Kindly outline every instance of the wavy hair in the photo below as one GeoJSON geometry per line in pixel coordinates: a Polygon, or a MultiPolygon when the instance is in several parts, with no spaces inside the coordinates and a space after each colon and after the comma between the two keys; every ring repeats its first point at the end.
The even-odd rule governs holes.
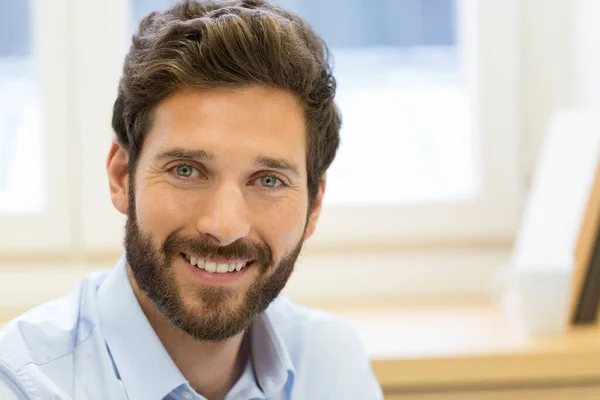
{"type": "Polygon", "coordinates": [[[315,200],[321,178],[334,159],[340,140],[341,116],[334,102],[336,83],[332,73],[329,51],[323,39],[317,35],[307,23],[296,15],[262,0],[189,0],[178,2],[166,11],[151,13],[143,19],[132,39],[132,44],[126,57],[117,97],[113,109],[112,126],[121,144],[127,149],[129,156],[129,172],[133,174],[147,133],[151,128],[153,108],[180,87],[189,87],[199,90],[206,90],[261,85],[285,90],[295,95],[304,109],[307,132],[307,182],[310,204],[315,200]]]}

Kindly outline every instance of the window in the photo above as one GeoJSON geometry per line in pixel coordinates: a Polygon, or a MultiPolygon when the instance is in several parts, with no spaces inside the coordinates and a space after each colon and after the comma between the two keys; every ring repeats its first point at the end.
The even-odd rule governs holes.
{"type": "Polygon", "coordinates": [[[16,2],[0,1],[0,35],[3,39],[0,43],[0,225],[11,228],[0,230],[0,249],[17,252],[19,248],[36,248],[63,252],[69,244],[66,181],[67,177],[66,150],[67,136],[66,103],[66,50],[65,5],[64,1],[55,1],[51,6],[42,2],[16,2]]]}
{"type": "Polygon", "coordinates": [[[39,211],[43,208],[44,196],[42,177],[42,131],[40,89],[35,60],[32,53],[29,4],[25,2],[1,4],[3,9],[0,15],[0,27],[3,31],[2,36],[10,39],[0,43],[0,212],[13,214],[39,211]],[[28,171],[29,181],[20,179],[18,171],[28,171]]]}
{"type": "Polygon", "coordinates": [[[329,204],[360,206],[409,204],[472,199],[478,191],[476,173],[479,167],[475,157],[472,133],[467,126],[467,102],[465,96],[465,82],[461,79],[455,31],[455,2],[451,0],[422,1],[416,0],[334,1],[330,2],[279,0],[279,4],[294,10],[309,20],[315,30],[324,37],[332,51],[338,87],[337,100],[343,114],[342,143],[339,154],[329,172],[330,177],[326,199],[329,204]]]}
{"type": "MultiPolygon", "coordinates": [[[[330,43],[339,81],[338,99],[344,115],[343,140],[339,155],[330,171],[326,206],[316,235],[308,246],[331,246],[376,243],[399,243],[408,241],[512,239],[517,223],[520,202],[516,152],[518,122],[516,100],[518,93],[517,1],[489,1],[416,0],[364,2],[356,0],[341,2],[278,0],[280,4],[295,10],[307,18],[330,43]],[[502,57],[503,63],[494,63],[495,57],[502,57]]],[[[110,20],[111,24],[97,24],[96,47],[81,46],[81,50],[104,62],[86,65],[88,78],[80,81],[80,122],[86,125],[84,145],[84,170],[90,179],[83,183],[83,245],[101,251],[121,245],[123,218],[112,209],[105,186],[96,183],[105,178],[102,147],[107,149],[110,113],[125,46],[137,21],[150,10],[165,8],[172,1],[113,0],[105,5],[96,5],[97,13],[110,20]],[[86,110],[95,111],[85,117],[86,110]]],[[[82,33],[80,42],[89,42],[82,33]]]]}
{"type": "MultiPolygon", "coordinates": [[[[311,0],[277,0],[307,18],[328,41],[334,55],[334,67],[339,83],[338,100],[344,116],[343,143],[329,174],[327,204],[311,246],[394,245],[407,242],[512,239],[517,222],[520,198],[516,151],[518,135],[518,1],[433,0],[321,1],[311,0]]],[[[6,194],[9,178],[24,169],[41,169],[42,206],[42,212],[19,215],[18,235],[2,230],[9,243],[38,241],[43,232],[50,231],[47,249],[60,241],[83,252],[117,252],[121,247],[124,219],[112,207],[107,188],[104,161],[113,133],[109,122],[124,57],[134,25],[150,10],[167,7],[171,0],[111,0],[87,3],[61,1],[51,8],[46,2],[32,2],[31,19],[33,55],[40,67],[39,87],[32,83],[27,105],[41,109],[39,128],[27,131],[40,135],[27,150],[33,155],[37,145],[43,154],[33,163],[17,168],[14,159],[23,160],[7,147],[14,146],[16,134],[3,135],[2,157],[4,182],[2,191],[6,194]]],[[[22,10],[11,19],[25,18],[22,10]]],[[[6,219],[6,205],[0,215],[6,219]]]]}
{"type": "MultiPolygon", "coordinates": [[[[327,1],[311,0],[279,0],[275,2],[305,17],[326,40],[333,54],[338,89],[337,100],[343,115],[342,146],[330,171],[326,202],[332,205],[368,206],[373,205],[453,201],[473,198],[478,192],[476,171],[480,168],[476,159],[472,132],[467,126],[467,103],[465,95],[465,83],[460,74],[455,27],[455,2],[451,0],[424,1],[420,0],[327,1]],[[363,185],[366,190],[356,190],[363,185]]],[[[133,18],[136,22],[153,9],[164,9],[171,2],[167,0],[143,1],[132,1],[133,18]]]]}
{"type": "Polygon", "coordinates": [[[408,242],[505,240],[511,238],[517,225],[520,198],[517,168],[518,28],[518,1],[446,1],[411,0],[393,1],[379,0],[375,2],[350,1],[322,13],[316,2],[294,2],[330,40],[335,58],[340,82],[338,100],[345,114],[344,141],[339,158],[331,168],[329,190],[330,207],[326,208],[314,242],[337,245],[380,243],[395,244],[408,242]],[[328,25],[327,18],[340,18],[328,25]]]}

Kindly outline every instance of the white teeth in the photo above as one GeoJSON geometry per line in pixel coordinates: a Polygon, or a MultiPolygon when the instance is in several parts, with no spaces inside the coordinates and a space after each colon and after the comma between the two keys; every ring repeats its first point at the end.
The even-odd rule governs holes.
{"type": "Polygon", "coordinates": [[[224,273],[236,271],[239,271],[247,264],[243,262],[233,263],[218,263],[211,261],[206,261],[200,258],[197,258],[186,254],[185,256],[188,261],[193,265],[212,273],[224,273]]]}
{"type": "Polygon", "coordinates": [[[217,265],[217,272],[220,273],[227,273],[229,269],[229,264],[221,263],[217,265]]]}
{"type": "Polygon", "coordinates": [[[208,272],[212,272],[212,273],[216,272],[217,268],[217,264],[216,263],[211,261],[207,261],[206,263],[205,261],[205,268],[208,272]]]}

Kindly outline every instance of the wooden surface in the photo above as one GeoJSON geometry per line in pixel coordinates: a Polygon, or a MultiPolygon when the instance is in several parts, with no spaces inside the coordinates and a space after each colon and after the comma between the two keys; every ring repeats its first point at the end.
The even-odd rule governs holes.
{"type": "Polygon", "coordinates": [[[414,307],[403,309],[342,314],[357,327],[371,355],[374,371],[385,390],[392,393],[399,392],[407,395],[416,392],[435,397],[437,392],[447,393],[478,390],[482,393],[489,388],[496,390],[520,386],[546,387],[552,385],[572,389],[584,381],[589,385],[600,384],[600,329],[596,326],[572,328],[562,335],[542,338],[528,337],[524,331],[499,310],[490,305],[462,305],[414,307]]]}
{"type": "Polygon", "coordinates": [[[385,400],[596,400],[600,399],[600,386],[587,386],[583,385],[576,387],[560,387],[503,389],[466,391],[458,392],[418,393],[390,394],[385,394],[385,400]]]}

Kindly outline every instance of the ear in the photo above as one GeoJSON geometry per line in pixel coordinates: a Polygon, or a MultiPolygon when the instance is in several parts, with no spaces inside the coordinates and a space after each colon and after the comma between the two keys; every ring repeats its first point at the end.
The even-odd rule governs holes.
{"type": "Polygon", "coordinates": [[[109,181],[110,193],[112,202],[116,209],[123,214],[127,214],[129,203],[129,179],[128,166],[129,156],[127,150],[115,139],[114,139],[107,158],[107,172],[109,181]]]}
{"type": "Polygon", "coordinates": [[[316,228],[317,222],[319,218],[322,207],[323,200],[326,187],[326,174],[324,174],[321,179],[321,180],[317,195],[313,203],[312,208],[308,217],[307,226],[305,234],[305,240],[309,239],[314,233],[316,228]]]}

